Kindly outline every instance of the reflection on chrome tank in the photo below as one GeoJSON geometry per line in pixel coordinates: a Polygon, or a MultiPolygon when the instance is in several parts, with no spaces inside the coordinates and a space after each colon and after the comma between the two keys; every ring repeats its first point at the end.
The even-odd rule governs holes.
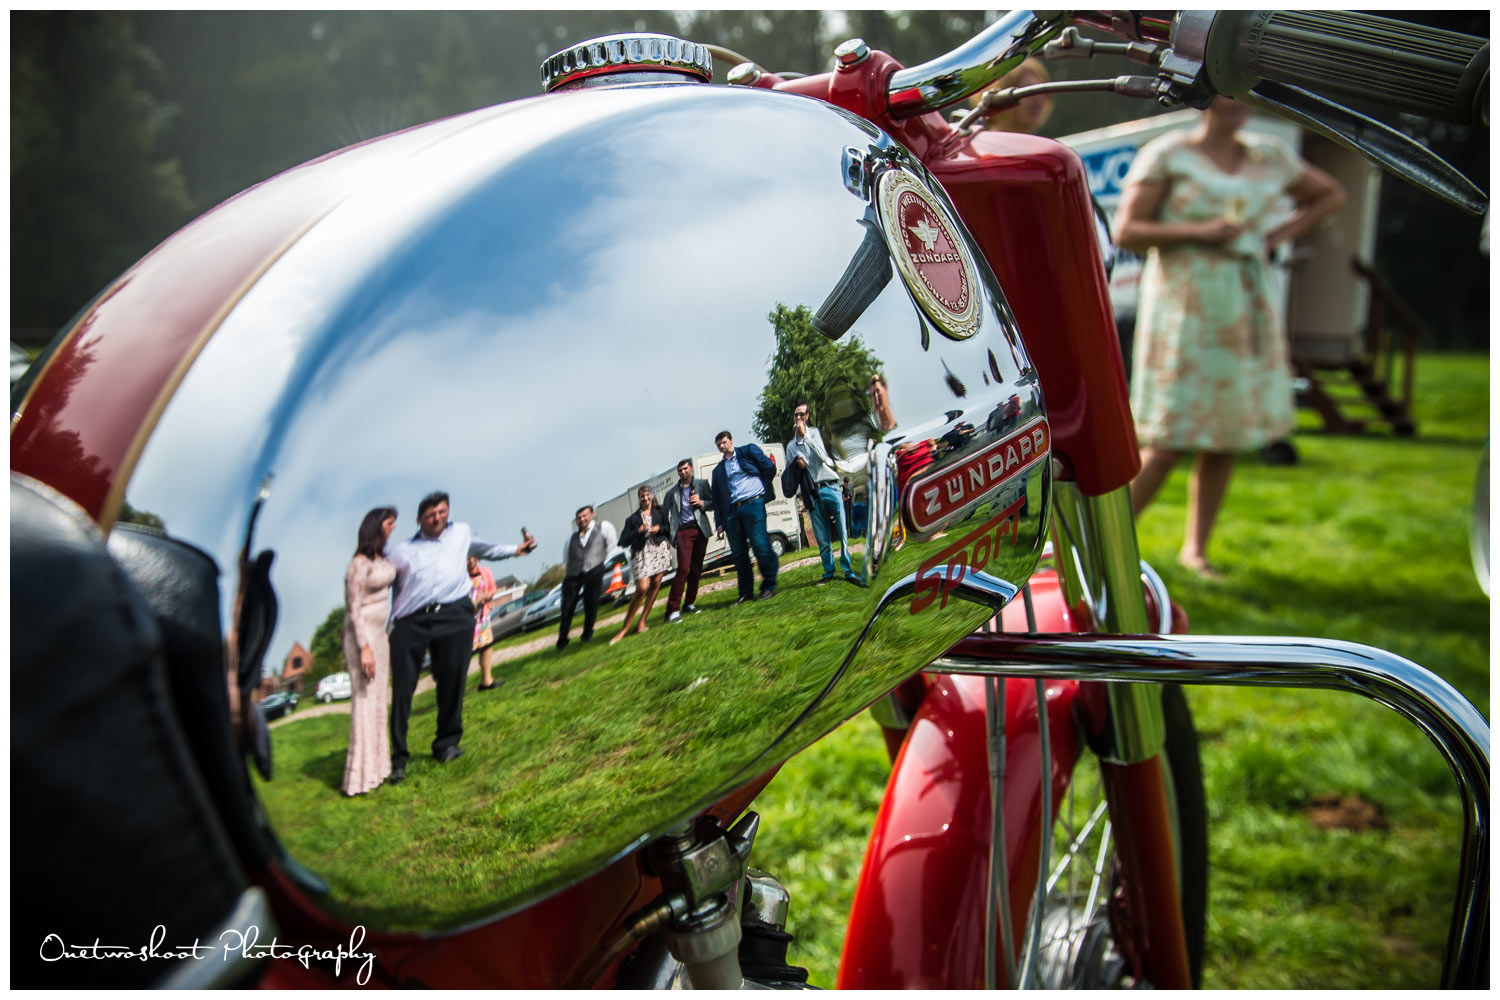
{"type": "MultiPolygon", "coordinates": [[[[288,854],[326,884],[330,909],[373,928],[448,928],[524,905],[597,869],[810,744],[971,632],[1032,573],[1046,532],[1050,438],[1039,389],[997,285],[941,192],[911,155],[871,125],[818,102],[764,91],[665,85],[551,95],[487,114],[360,182],[274,261],[226,314],[168,404],[126,487],[127,510],[210,553],[222,568],[226,631],[256,597],[240,567],[242,554],[275,553],[268,573],[280,608],[266,661],[277,665],[345,606],[345,574],[366,512],[394,507],[395,603],[443,559],[418,500],[444,490],[454,553],[478,552],[497,578],[561,581],[584,506],[594,519],[573,573],[603,593],[591,641],[581,642],[592,593],[579,595],[565,648],[550,608],[533,616],[540,628],[492,638],[495,687],[478,690],[478,672],[448,679],[432,649],[436,689],[420,680],[411,699],[404,781],[354,797],[342,794],[351,717],[337,708],[294,712],[271,731],[275,769],[256,789],[288,854]],[[687,585],[668,621],[679,533],[703,533],[707,560],[696,598],[687,585]],[[788,456],[812,454],[793,417],[804,403],[822,453],[804,469],[788,456]],[[806,509],[830,515],[826,562],[806,509]],[[844,573],[837,510],[842,507],[851,572],[844,573]],[[688,505],[672,498],[686,458],[688,505]],[[641,485],[662,508],[638,516],[641,485]],[[816,467],[829,491],[801,476],[816,467]]],[[[431,624],[458,622],[468,656],[463,596],[432,593],[431,624]]],[[[360,671],[356,636],[347,662],[317,672],[360,671]]]]}

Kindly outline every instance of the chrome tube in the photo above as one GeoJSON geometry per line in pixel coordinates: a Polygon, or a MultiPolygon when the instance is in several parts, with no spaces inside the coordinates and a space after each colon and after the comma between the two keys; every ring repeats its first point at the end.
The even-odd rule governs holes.
{"type": "MultiPolygon", "coordinates": [[[[1070,609],[1085,606],[1093,613],[1092,629],[1105,633],[1138,634],[1153,632],[1157,624],[1150,621],[1141,581],[1142,571],[1128,487],[1122,487],[1102,496],[1085,496],[1074,482],[1053,478],[1053,529],[1055,563],[1064,599],[1070,609]]],[[[1159,690],[1145,685],[1110,685],[1108,691],[1114,743],[1107,757],[1119,763],[1138,763],[1158,754],[1166,742],[1159,690]]]]}
{"type": "Polygon", "coordinates": [[[1069,21],[1062,11],[1041,12],[1017,10],[1007,12],[998,21],[963,45],[931,61],[895,72],[888,83],[889,111],[894,118],[901,119],[938,110],[970,96],[1016,67],[1029,56],[1039,52],[1046,42],[1058,36],[1069,21]]]}
{"type": "Polygon", "coordinates": [[[1008,677],[1036,677],[1098,681],[1206,684],[1336,690],[1353,692],[1390,707],[1418,727],[1436,745],[1454,774],[1463,802],[1465,828],[1461,853],[1458,892],[1452,917],[1442,982],[1443,987],[1474,986],[1487,978],[1489,759],[1489,727],[1482,715],[1447,682],[1414,663],[1389,652],[1350,642],[1299,638],[1213,637],[1029,636],[999,635],[967,638],[931,668],[948,673],[1008,677]]]}
{"type": "Polygon", "coordinates": [[[991,838],[989,856],[989,880],[987,896],[985,960],[985,988],[992,991],[997,986],[995,956],[997,938],[994,918],[998,912],[1000,925],[999,930],[1006,985],[1013,988],[1017,980],[1013,953],[1013,933],[1009,893],[1009,878],[1004,826],[1003,792],[1005,777],[1005,733],[1006,699],[1005,682],[996,676],[986,680],[987,740],[991,803],[991,838]]]}
{"type": "Polygon", "coordinates": [[[1165,44],[1169,41],[1173,11],[1038,11],[1019,10],[1006,12],[995,24],[962,45],[926,63],[897,71],[888,83],[889,113],[898,120],[939,110],[971,96],[1019,65],[1026,58],[1037,53],[1071,24],[1110,34],[1131,41],[1165,44]]]}

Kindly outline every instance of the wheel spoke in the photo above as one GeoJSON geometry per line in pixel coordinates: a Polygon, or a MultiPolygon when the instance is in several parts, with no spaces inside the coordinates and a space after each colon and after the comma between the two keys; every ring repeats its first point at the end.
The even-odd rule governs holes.
{"type": "Polygon", "coordinates": [[[1100,847],[1094,868],[1089,896],[1085,908],[1085,913],[1093,913],[1110,853],[1110,843],[1112,831],[1112,824],[1106,821],[1103,831],[1100,847]]]}
{"type": "Polygon", "coordinates": [[[1106,813],[1107,805],[1102,800],[1093,811],[1082,830],[1074,836],[1066,852],[1055,867],[1046,887],[1050,894],[1065,871],[1070,875],[1068,898],[1076,898],[1074,885],[1072,881],[1072,861],[1083,849],[1089,836],[1106,813]]]}

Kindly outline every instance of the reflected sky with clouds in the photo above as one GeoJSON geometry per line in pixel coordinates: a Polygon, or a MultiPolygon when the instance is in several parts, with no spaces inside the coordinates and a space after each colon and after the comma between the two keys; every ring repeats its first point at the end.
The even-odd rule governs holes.
{"type": "MultiPolygon", "coordinates": [[[[414,533],[417,499],[434,488],[452,494],[452,516],[491,541],[517,541],[522,524],[538,537],[538,553],[492,564],[495,574],[534,578],[558,553],[576,507],[615,496],[688,455],[710,451],[721,428],[745,443],[775,341],[767,315],[780,302],[818,308],[862,241],[865,203],[842,185],[842,147],[872,145],[871,127],[811,100],[759,91],[679,86],[561,95],[521,103],[372,178],[283,255],[233,311],[172,399],[126,493],[132,506],[161,515],[170,533],[206,549],[221,565],[226,610],[251,498],[266,471],[275,476],[253,546],[278,552],[272,575],[282,607],[267,659],[277,668],[294,640],[309,644],[314,628],[343,598],[343,576],[364,511],[388,503],[400,508],[397,537],[414,533]]],[[[982,416],[1012,389],[986,384],[987,350],[1002,335],[991,314],[974,340],[958,343],[936,336],[924,352],[915,307],[894,278],[850,330],[883,360],[902,425],[939,427],[954,409],[982,416]],[[969,388],[960,402],[944,382],[944,362],[969,388]]]]}

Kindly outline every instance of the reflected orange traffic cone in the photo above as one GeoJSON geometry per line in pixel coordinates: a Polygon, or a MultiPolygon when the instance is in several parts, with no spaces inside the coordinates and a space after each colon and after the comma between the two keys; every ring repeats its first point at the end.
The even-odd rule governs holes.
{"type": "Polygon", "coordinates": [[[622,564],[618,563],[614,566],[612,575],[606,592],[612,594],[624,588],[624,583],[622,571],[622,564]]]}

